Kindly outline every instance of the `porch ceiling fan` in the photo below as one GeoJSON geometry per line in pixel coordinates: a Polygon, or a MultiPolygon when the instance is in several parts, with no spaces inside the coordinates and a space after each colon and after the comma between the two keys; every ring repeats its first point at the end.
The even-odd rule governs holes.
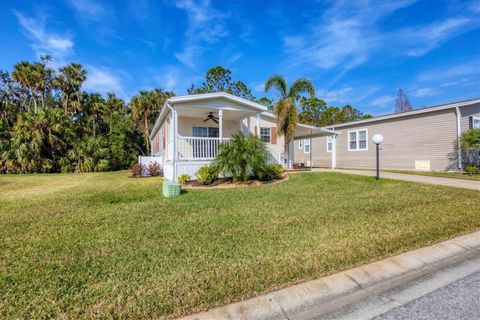
{"type": "Polygon", "coordinates": [[[202,122],[206,122],[210,120],[211,120],[218,124],[218,118],[214,116],[213,112],[209,112],[209,114],[208,114],[206,119],[202,122]]]}

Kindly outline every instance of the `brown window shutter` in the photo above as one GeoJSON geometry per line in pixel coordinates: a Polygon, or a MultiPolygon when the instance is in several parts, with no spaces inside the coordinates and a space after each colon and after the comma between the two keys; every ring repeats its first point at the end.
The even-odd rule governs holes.
{"type": "Polygon", "coordinates": [[[271,127],[271,142],[269,143],[273,144],[277,144],[277,128],[275,127],[271,127]]]}
{"type": "Polygon", "coordinates": [[[469,129],[473,129],[473,116],[469,116],[469,129]]]}
{"type": "Polygon", "coordinates": [[[254,134],[256,138],[258,136],[257,131],[257,126],[255,126],[254,129],[254,134]]]}
{"type": "Polygon", "coordinates": [[[163,149],[167,148],[166,147],[166,130],[164,125],[163,127],[163,133],[162,135],[163,149]]]}

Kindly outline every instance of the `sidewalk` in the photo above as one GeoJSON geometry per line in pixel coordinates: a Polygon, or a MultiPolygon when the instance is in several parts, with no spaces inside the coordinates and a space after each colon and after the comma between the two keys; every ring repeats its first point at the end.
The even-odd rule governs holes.
{"type": "MultiPolygon", "coordinates": [[[[480,261],[480,230],[473,233],[430,246],[408,252],[355,268],[296,285],[264,295],[182,318],[183,320],[230,319],[275,320],[312,319],[320,318],[367,297],[385,292],[395,287],[468,259],[476,259],[480,261]]],[[[475,262],[475,266],[480,264],[475,262]]]]}
{"type": "MultiPolygon", "coordinates": [[[[383,178],[393,179],[421,183],[454,187],[461,188],[471,189],[480,191],[480,181],[450,178],[437,177],[417,175],[398,173],[384,172],[380,172],[380,177],[383,178]]],[[[334,169],[336,170],[315,168],[310,172],[338,172],[342,173],[366,176],[375,176],[377,172],[369,170],[341,169],[334,169]]]]}

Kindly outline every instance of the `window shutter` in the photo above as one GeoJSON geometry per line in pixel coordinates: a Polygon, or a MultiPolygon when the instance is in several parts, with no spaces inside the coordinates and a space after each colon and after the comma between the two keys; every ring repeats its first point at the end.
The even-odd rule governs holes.
{"type": "Polygon", "coordinates": [[[469,116],[469,129],[473,129],[473,116],[469,116]]]}
{"type": "Polygon", "coordinates": [[[270,143],[273,144],[277,144],[277,128],[275,127],[271,127],[271,139],[270,143]]]}
{"type": "Polygon", "coordinates": [[[164,125],[163,128],[163,135],[162,133],[163,151],[166,147],[166,129],[164,125]]]}
{"type": "Polygon", "coordinates": [[[256,125],[255,127],[254,125],[254,134],[256,138],[258,135],[257,130],[258,130],[256,125]]]}

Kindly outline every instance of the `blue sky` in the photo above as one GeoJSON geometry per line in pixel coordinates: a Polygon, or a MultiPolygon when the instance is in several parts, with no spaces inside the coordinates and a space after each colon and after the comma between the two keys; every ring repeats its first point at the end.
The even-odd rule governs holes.
{"type": "Polygon", "coordinates": [[[140,90],[161,87],[183,95],[192,82],[199,84],[208,68],[219,64],[232,70],[234,78],[245,82],[257,97],[264,96],[263,83],[272,73],[280,73],[290,80],[300,77],[308,77],[314,82],[318,97],[324,99],[330,105],[350,104],[367,113],[382,114],[392,111],[397,89],[402,87],[415,107],[427,106],[480,96],[480,1],[421,1],[405,0],[391,1],[205,1],[183,0],[176,1],[148,0],[125,1],[63,0],[42,1],[0,0],[0,69],[10,70],[14,64],[22,60],[34,60],[41,54],[48,53],[54,57],[53,66],[74,62],[82,63],[89,74],[84,90],[104,93],[112,91],[127,99],[140,90]]]}

